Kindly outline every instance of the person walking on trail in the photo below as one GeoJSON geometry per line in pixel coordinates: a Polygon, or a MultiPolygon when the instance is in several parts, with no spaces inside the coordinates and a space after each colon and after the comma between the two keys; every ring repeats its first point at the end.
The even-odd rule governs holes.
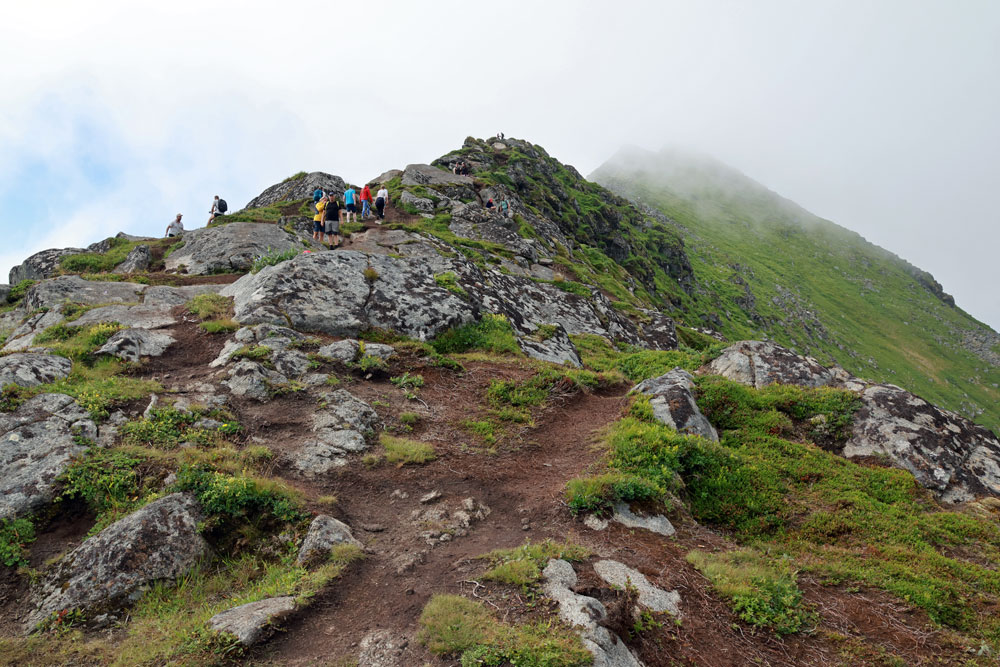
{"type": "Polygon", "coordinates": [[[326,194],[322,194],[320,199],[315,205],[316,212],[314,216],[313,233],[313,240],[323,244],[323,236],[325,229],[325,221],[326,209],[329,199],[326,194]]]}
{"type": "Polygon", "coordinates": [[[331,195],[325,209],[325,229],[327,242],[331,249],[339,247],[342,242],[340,235],[340,216],[341,206],[337,197],[331,195]]]}
{"type": "Polygon", "coordinates": [[[361,190],[360,196],[362,207],[362,220],[367,219],[371,214],[372,194],[369,186],[367,183],[361,190]]]}
{"type": "Polygon", "coordinates": [[[183,214],[178,213],[173,221],[166,227],[165,237],[171,237],[182,236],[184,229],[181,219],[183,214]]]}
{"type": "Polygon", "coordinates": [[[385,218],[385,208],[389,200],[389,194],[383,183],[376,194],[375,204],[379,225],[385,218]]]}
{"type": "Polygon", "coordinates": [[[217,195],[215,195],[212,206],[210,210],[210,217],[208,220],[207,224],[211,224],[216,217],[224,215],[227,210],[227,203],[217,195]]]}
{"type": "Polygon", "coordinates": [[[510,212],[510,205],[508,199],[505,198],[500,201],[499,209],[501,216],[505,218],[511,217],[510,212]]]}
{"type": "Polygon", "coordinates": [[[345,207],[347,212],[345,217],[347,222],[351,222],[351,215],[354,214],[354,220],[357,221],[357,193],[350,185],[344,194],[345,207]]]}

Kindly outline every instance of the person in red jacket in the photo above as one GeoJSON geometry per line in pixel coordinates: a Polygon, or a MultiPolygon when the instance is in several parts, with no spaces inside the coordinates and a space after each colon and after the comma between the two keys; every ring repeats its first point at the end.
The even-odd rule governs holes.
{"type": "Polygon", "coordinates": [[[362,204],[362,219],[366,219],[371,214],[372,194],[368,184],[366,184],[361,191],[360,197],[362,204]]]}

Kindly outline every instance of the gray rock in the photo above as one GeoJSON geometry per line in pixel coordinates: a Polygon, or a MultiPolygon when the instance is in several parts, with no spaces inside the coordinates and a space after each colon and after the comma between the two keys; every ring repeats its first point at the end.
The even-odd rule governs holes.
{"type": "Polygon", "coordinates": [[[869,386],[861,393],[862,407],[854,416],[851,438],[841,447],[834,445],[836,452],[848,458],[871,456],[885,457],[894,466],[909,470],[920,484],[935,491],[945,502],[961,502],[983,495],[1000,495],[1000,440],[990,431],[955,413],[941,409],[894,385],[879,384],[869,386]]]}
{"type": "Polygon", "coordinates": [[[307,199],[311,202],[314,190],[321,189],[325,191],[338,193],[342,195],[346,188],[344,180],[340,177],[322,172],[311,172],[298,179],[290,180],[270,186],[259,195],[246,204],[246,209],[258,208],[272,205],[280,202],[307,199]]]}
{"type": "Polygon", "coordinates": [[[128,274],[147,270],[151,264],[152,258],[151,252],[148,245],[136,245],[128,254],[123,262],[117,265],[114,269],[114,273],[123,273],[128,274]]]}
{"type": "Polygon", "coordinates": [[[326,515],[319,515],[312,522],[298,554],[296,562],[300,565],[309,566],[317,564],[328,557],[333,547],[343,544],[353,545],[359,548],[363,547],[362,543],[355,539],[349,526],[334,518],[326,515]]]}
{"type": "Polygon", "coordinates": [[[66,301],[89,306],[111,304],[137,304],[141,302],[146,285],[124,282],[85,281],[77,275],[59,277],[38,283],[27,290],[24,300],[24,307],[29,311],[44,308],[57,311],[66,301]]]}
{"type": "Polygon", "coordinates": [[[10,293],[11,286],[6,284],[0,284],[0,305],[6,304],[8,297],[10,293]]]}
{"type": "Polygon", "coordinates": [[[28,350],[33,347],[35,337],[47,328],[64,321],[63,315],[57,311],[49,311],[31,315],[11,332],[8,341],[2,351],[6,353],[28,350]]]}
{"type": "Polygon", "coordinates": [[[210,293],[218,293],[225,285],[193,285],[177,287],[167,286],[149,286],[144,293],[143,305],[167,305],[172,306],[183,305],[198,295],[210,293]]]}
{"type": "Polygon", "coordinates": [[[346,339],[326,345],[320,348],[317,353],[320,356],[332,360],[346,363],[355,361],[358,357],[360,352],[359,341],[352,339],[346,339]]]}
{"type": "Polygon", "coordinates": [[[379,358],[385,360],[387,360],[395,354],[395,350],[391,345],[375,343],[365,343],[364,348],[364,355],[366,356],[379,358]]]}
{"type": "Polygon", "coordinates": [[[578,368],[582,367],[582,362],[575,347],[569,338],[564,328],[560,325],[556,325],[555,333],[541,341],[536,337],[518,336],[518,343],[522,351],[529,357],[562,365],[569,365],[578,368]]]}
{"type": "Polygon", "coordinates": [[[234,297],[235,317],[239,322],[284,324],[289,319],[295,329],[322,332],[337,336],[354,336],[369,328],[389,329],[424,341],[447,328],[471,321],[478,314],[475,307],[437,284],[422,263],[382,256],[369,256],[353,251],[303,254],[276,267],[267,267],[257,274],[245,276],[225,289],[221,294],[234,297]],[[370,266],[377,275],[372,283],[365,278],[365,271],[370,266]]]}
{"type": "Polygon", "coordinates": [[[296,607],[294,595],[260,600],[235,607],[215,615],[209,620],[208,625],[212,630],[233,635],[241,645],[249,647],[257,644],[269,637],[273,628],[294,611],[296,607]]]}
{"type": "Polygon", "coordinates": [[[317,432],[325,430],[352,429],[360,432],[374,431],[379,423],[378,415],[366,402],[354,396],[344,389],[339,389],[330,393],[321,395],[320,400],[323,407],[315,414],[313,430],[317,432]]]}
{"type": "Polygon", "coordinates": [[[0,389],[12,384],[24,387],[32,387],[52,382],[66,377],[72,368],[72,362],[66,358],[53,355],[33,353],[15,353],[0,358],[0,389]]]}
{"type": "Polygon", "coordinates": [[[185,233],[184,246],[172,253],[165,261],[167,270],[179,270],[182,265],[187,274],[208,274],[216,272],[241,272],[250,270],[255,259],[260,256],[292,250],[305,250],[298,237],[272,224],[235,222],[215,227],[196,229],[185,233]]]}
{"type": "Polygon", "coordinates": [[[727,348],[715,359],[704,366],[701,370],[706,373],[719,375],[740,383],[759,388],[775,383],[800,385],[810,387],[828,386],[834,380],[831,371],[821,365],[814,358],[801,356],[788,349],[769,342],[757,341],[741,341],[727,348]]]}
{"type": "Polygon", "coordinates": [[[405,636],[398,636],[383,630],[378,630],[367,635],[360,641],[357,667],[397,667],[404,664],[403,655],[409,641],[405,636]]]}
{"type": "Polygon", "coordinates": [[[251,398],[264,403],[273,397],[273,388],[288,383],[288,378],[255,362],[248,360],[242,360],[233,366],[229,372],[229,379],[221,382],[228,388],[233,395],[251,398]]]}
{"type": "Polygon", "coordinates": [[[543,588],[545,594],[559,605],[559,618],[572,627],[581,637],[586,648],[594,656],[594,667],[642,667],[642,663],[632,654],[622,640],[598,623],[607,617],[607,610],[597,599],[575,593],[573,589],[577,583],[577,576],[570,563],[563,560],[551,559],[542,573],[544,583],[543,588]]]}
{"type": "Polygon", "coordinates": [[[306,442],[296,451],[289,456],[291,466],[306,478],[313,478],[324,475],[337,468],[347,466],[347,453],[355,451],[363,451],[367,446],[364,436],[359,432],[351,430],[337,430],[327,434],[325,440],[311,440],[306,442]]]}
{"type": "MultiPolygon", "coordinates": [[[[449,230],[461,237],[485,241],[502,245],[515,254],[535,262],[538,258],[536,249],[512,228],[513,222],[500,218],[498,213],[493,210],[471,205],[466,205],[457,209],[449,226],[449,230]]],[[[549,279],[554,278],[554,274],[549,279]]]]}
{"type": "Polygon", "coordinates": [[[198,532],[197,525],[201,517],[197,502],[191,495],[176,493],[161,498],[121,519],[86,541],[60,561],[32,597],[36,607],[28,616],[27,628],[31,628],[51,614],[66,609],[77,609],[90,613],[115,610],[141,595],[145,587],[157,581],[173,580],[190,570],[208,553],[208,545],[198,532]]]}
{"type": "Polygon", "coordinates": [[[681,433],[697,435],[704,437],[714,442],[718,442],[718,435],[716,430],[701,412],[694,398],[693,391],[695,387],[692,375],[683,369],[677,368],[657,378],[648,379],[634,387],[633,391],[651,396],[650,403],[655,419],[681,433]]]}
{"type": "Polygon", "coordinates": [[[678,348],[678,339],[674,320],[659,311],[643,310],[644,315],[649,319],[640,326],[643,338],[653,349],[664,350],[674,350],[678,348]]]}
{"type": "Polygon", "coordinates": [[[97,429],[87,412],[77,405],[71,397],[60,394],[43,394],[28,400],[13,413],[0,413],[0,519],[18,518],[39,510],[54,499],[56,491],[56,479],[68,467],[72,460],[86,451],[86,447],[76,436],[97,439],[97,429]]]}
{"type": "Polygon", "coordinates": [[[272,362],[279,373],[289,378],[298,378],[305,374],[309,369],[311,361],[306,354],[297,350],[282,349],[272,352],[272,362]]]}
{"type": "Polygon", "coordinates": [[[67,326],[79,327],[88,326],[103,322],[116,322],[127,328],[138,329],[155,329],[171,326],[177,323],[179,319],[172,313],[173,307],[168,305],[141,305],[133,306],[114,305],[95,308],[88,311],[75,320],[66,322],[67,326]]]}
{"type": "Polygon", "coordinates": [[[117,332],[101,347],[94,354],[108,354],[130,362],[138,362],[144,357],[157,357],[162,355],[170,345],[174,343],[175,339],[167,333],[151,331],[144,329],[125,329],[117,332]]]}
{"type": "Polygon", "coordinates": [[[661,515],[641,516],[634,514],[626,503],[619,502],[615,504],[612,520],[627,527],[644,529],[665,536],[671,536],[676,532],[670,521],[666,517],[661,515]]]}
{"type": "Polygon", "coordinates": [[[402,185],[426,185],[430,186],[447,185],[459,185],[472,186],[474,182],[471,176],[457,175],[445,170],[425,164],[410,164],[403,170],[402,179],[402,185]]]}
{"type": "Polygon", "coordinates": [[[667,612],[678,618],[681,616],[679,608],[680,596],[676,591],[667,592],[653,585],[638,571],[619,562],[611,560],[602,560],[594,563],[594,570],[604,581],[616,587],[624,588],[628,582],[638,590],[638,603],[655,612],[667,612]]]}
{"type": "Polygon", "coordinates": [[[41,280],[49,277],[58,270],[60,259],[64,256],[86,252],[83,248],[65,248],[63,249],[49,249],[41,251],[29,257],[21,264],[14,266],[9,273],[9,281],[11,285],[15,285],[24,280],[41,280]]]}
{"type": "Polygon", "coordinates": [[[417,197],[410,192],[404,190],[400,196],[400,203],[403,205],[408,205],[412,206],[421,212],[427,213],[431,213],[434,211],[435,207],[433,200],[427,198],[417,197]]]}

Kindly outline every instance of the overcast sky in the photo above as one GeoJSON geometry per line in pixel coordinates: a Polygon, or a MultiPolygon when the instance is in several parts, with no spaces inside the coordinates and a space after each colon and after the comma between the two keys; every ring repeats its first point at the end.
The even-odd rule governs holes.
{"type": "Polygon", "coordinates": [[[175,213],[183,212],[188,227],[204,225],[213,194],[221,194],[234,211],[270,184],[301,170],[331,172],[357,182],[411,162],[426,162],[460,145],[467,135],[505,134],[533,141],[586,175],[627,142],[650,149],[674,144],[712,154],[808,209],[852,229],[934,274],[964,310],[1000,329],[1000,2],[971,0],[680,2],[395,2],[162,2],[36,2],[5,7],[0,42],[0,281],[12,266],[42,248],[86,245],[118,231],[159,236],[175,213]]]}

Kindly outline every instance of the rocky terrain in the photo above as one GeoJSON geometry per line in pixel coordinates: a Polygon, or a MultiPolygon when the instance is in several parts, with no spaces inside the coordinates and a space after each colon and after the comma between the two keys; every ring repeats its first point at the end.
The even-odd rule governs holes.
{"type": "MultiPolygon", "coordinates": [[[[23,665],[532,665],[718,665],[995,664],[1000,646],[1000,441],[992,431],[909,391],[775,342],[722,336],[732,312],[707,320],[692,315],[706,291],[680,225],[594,185],[529,142],[470,140],[430,165],[409,165],[377,177],[392,193],[386,221],[345,224],[348,241],[335,251],[311,241],[307,199],[315,187],[343,188],[339,176],[304,172],[268,188],[244,209],[176,240],[118,236],[82,249],[45,250],[14,268],[0,317],[0,664],[23,665]],[[451,173],[460,159],[473,168],[469,177],[451,173]],[[509,216],[483,204],[508,200],[509,216]]],[[[751,267],[734,271],[744,307],[755,310],[751,267]]]]}

